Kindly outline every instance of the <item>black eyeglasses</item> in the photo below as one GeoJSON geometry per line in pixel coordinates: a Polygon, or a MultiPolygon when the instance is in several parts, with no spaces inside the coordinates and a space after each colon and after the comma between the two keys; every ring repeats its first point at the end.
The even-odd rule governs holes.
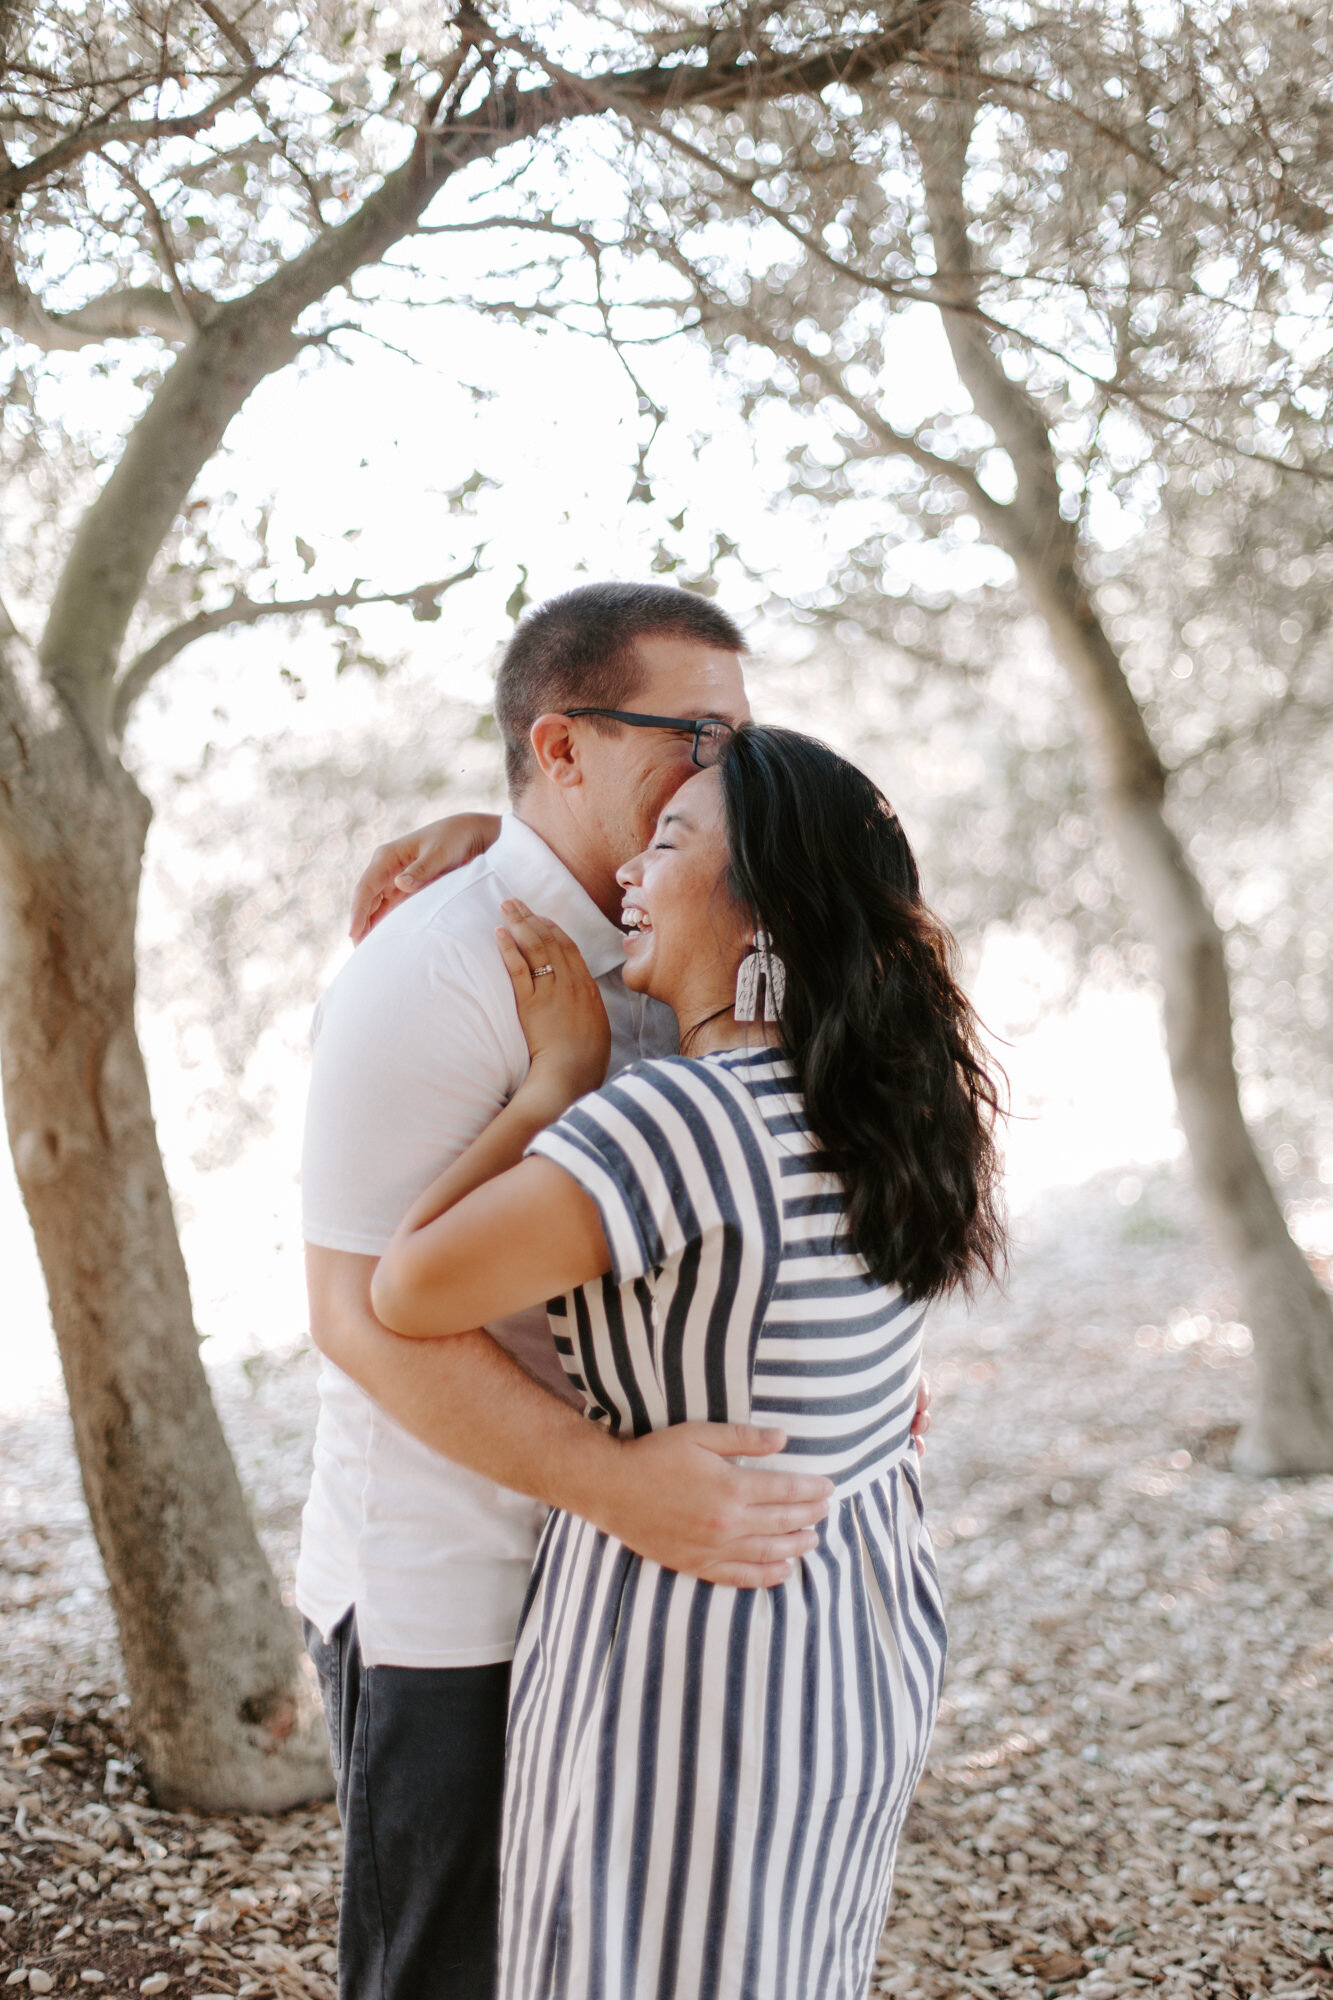
{"type": "Polygon", "coordinates": [[[666,729],[692,738],[692,761],[698,767],[707,768],[715,764],[724,746],[734,733],[733,725],[714,718],[696,719],[644,714],[598,707],[577,707],[564,712],[570,717],[594,716],[616,721],[628,726],[666,729]]]}

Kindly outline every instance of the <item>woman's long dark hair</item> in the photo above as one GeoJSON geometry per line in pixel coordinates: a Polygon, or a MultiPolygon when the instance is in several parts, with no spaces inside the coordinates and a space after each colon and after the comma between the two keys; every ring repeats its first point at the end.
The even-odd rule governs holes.
{"type": "Polygon", "coordinates": [[[878,1279],[898,1284],[910,1299],[924,1298],[1003,1267],[1004,1250],[994,1125],[1000,1102],[972,1008],[953,977],[954,940],[922,902],[916,862],[897,818],[874,782],[824,744],[789,730],[748,725],[736,731],[720,761],[730,855],[730,891],[767,934],[787,973],[778,1034],[794,1065],[815,1142],[846,1189],[848,1239],[878,1279]]]}

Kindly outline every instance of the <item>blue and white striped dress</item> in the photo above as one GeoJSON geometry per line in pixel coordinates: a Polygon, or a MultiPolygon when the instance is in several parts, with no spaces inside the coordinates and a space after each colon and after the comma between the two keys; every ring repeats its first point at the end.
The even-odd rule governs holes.
{"type": "Polygon", "coordinates": [[[946,1635],[910,1435],[919,1375],[923,1309],[874,1279],[838,1235],[843,1203],[838,1182],[816,1170],[790,1063],[769,1051],[641,1062],[577,1105],[532,1147],[567,1170],[598,1204],[612,1256],[612,1275],[570,1295],[552,1315],[557,1347],[593,1418],[623,1436],[697,1418],[781,1425],[791,1441],[777,1465],[829,1475],[838,1490],[817,1546],[786,1585],[757,1593],[708,1585],[645,1561],[577,1517],[552,1513],[540,1545],[514,1658],[506,1776],[500,1991],[505,2000],[862,2000],[887,1912],[896,1842],[922,1766],[938,1702],[946,1635]]]}

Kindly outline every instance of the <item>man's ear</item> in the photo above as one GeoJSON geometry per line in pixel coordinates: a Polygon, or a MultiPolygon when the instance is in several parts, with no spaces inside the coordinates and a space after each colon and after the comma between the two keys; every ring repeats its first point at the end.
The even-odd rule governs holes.
{"type": "Polygon", "coordinates": [[[531,727],[530,740],[534,758],[541,773],[548,781],[561,786],[581,785],[582,775],[576,740],[568,716],[557,713],[547,713],[536,718],[531,727]]]}

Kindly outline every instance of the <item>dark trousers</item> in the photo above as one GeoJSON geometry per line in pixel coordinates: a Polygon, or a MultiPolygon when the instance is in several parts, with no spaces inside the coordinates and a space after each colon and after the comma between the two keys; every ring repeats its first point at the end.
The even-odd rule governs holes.
{"type": "Polygon", "coordinates": [[[507,1664],[445,1670],[363,1665],[352,1610],[325,1639],[306,1621],[306,1642],[318,1675],[337,1783],[337,1802],[344,1833],[344,1864],[338,1938],[338,2000],[490,2000],[495,1988],[499,1898],[499,1853],[509,1669],[507,1664]]]}

